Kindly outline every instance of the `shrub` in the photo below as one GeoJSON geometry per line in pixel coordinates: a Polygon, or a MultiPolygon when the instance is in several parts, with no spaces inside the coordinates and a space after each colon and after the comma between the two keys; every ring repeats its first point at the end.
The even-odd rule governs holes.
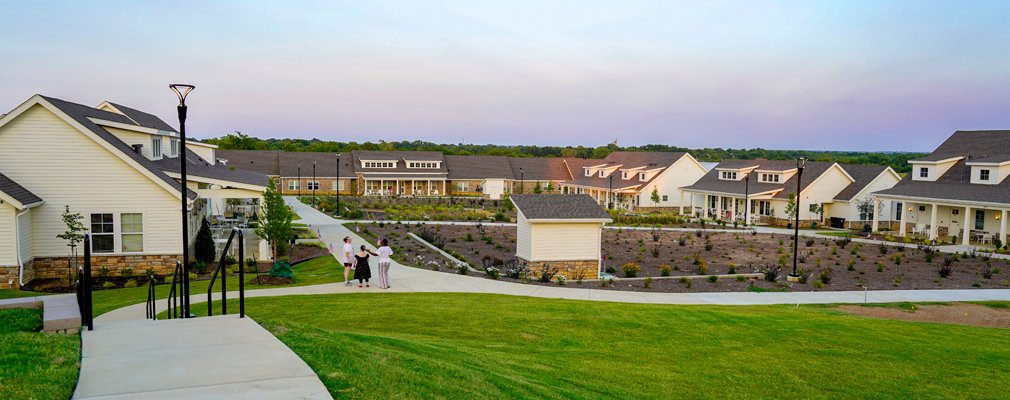
{"type": "Polygon", "coordinates": [[[685,285],[686,288],[691,288],[692,284],[692,283],[691,279],[684,277],[682,277],[678,279],[678,282],[685,285]]]}
{"type": "Polygon", "coordinates": [[[900,244],[896,246],[895,247],[898,252],[904,252],[905,248],[905,246],[904,244],[900,244]]]}
{"type": "Polygon", "coordinates": [[[698,261],[698,266],[699,274],[702,275],[707,275],[707,265],[705,261],[704,260],[699,258],[698,261]]]}
{"type": "Polygon", "coordinates": [[[811,271],[803,270],[801,269],[797,271],[798,277],[798,281],[803,284],[807,283],[811,274],[811,271]]]}
{"type": "Polygon", "coordinates": [[[739,275],[735,277],[735,280],[739,282],[743,282],[747,281],[747,279],[746,277],[742,275],[739,275]]]}
{"type": "Polygon", "coordinates": [[[658,258],[660,254],[660,249],[658,244],[654,244],[651,250],[651,253],[653,256],[658,258]]]}
{"type": "Polygon", "coordinates": [[[884,263],[879,261],[875,264],[877,264],[877,272],[883,272],[885,267],[884,263]]]}
{"type": "Polygon", "coordinates": [[[237,261],[235,257],[231,255],[225,255],[224,258],[224,264],[227,265],[232,265],[237,264],[237,261]]]}
{"type": "Polygon", "coordinates": [[[197,260],[197,261],[191,263],[191,270],[201,274],[205,273],[208,267],[207,263],[201,260],[197,260]]]}
{"type": "Polygon", "coordinates": [[[823,271],[819,274],[818,279],[821,282],[825,284],[829,284],[831,280],[831,269],[829,266],[829,268],[823,271]]]}
{"type": "Polygon", "coordinates": [[[223,271],[223,275],[221,276],[227,276],[232,274],[233,272],[234,271],[230,268],[225,268],[223,271]]]}
{"type": "Polygon", "coordinates": [[[817,239],[811,238],[807,238],[805,241],[806,246],[809,247],[813,246],[815,244],[816,240],[817,239]]]}
{"type": "Polygon", "coordinates": [[[940,278],[945,278],[951,275],[953,271],[952,268],[952,258],[948,254],[944,259],[941,265],[937,267],[937,271],[940,278]]]}
{"type": "Polygon", "coordinates": [[[709,240],[708,242],[706,242],[705,249],[706,251],[710,251],[713,249],[713,245],[709,240]]]}
{"type": "Polygon", "coordinates": [[[552,264],[545,264],[541,269],[540,274],[537,280],[542,283],[550,283],[557,274],[558,272],[558,267],[552,264]]]}
{"type": "Polygon", "coordinates": [[[712,275],[707,278],[707,281],[713,283],[717,283],[719,278],[716,275],[712,275]]]}
{"type": "Polygon", "coordinates": [[[133,288],[137,287],[137,281],[135,280],[129,280],[124,284],[124,288],[133,288]]]}
{"type": "Polygon", "coordinates": [[[844,249],[848,244],[852,242],[852,239],[848,237],[842,237],[844,238],[834,239],[834,241],[835,245],[839,247],[844,249]]]}
{"type": "Polygon", "coordinates": [[[120,276],[127,279],[131,278],[134,274],[134,272],[132,268],[125,268],[121,270],[120,271],[120,276]]]}
{"type": "Polygon", "coordinates": [[[105,267],[99,267],[97,271],[99,279],[103,280],[107,279],[111,271],[109,268],[105,267]]]}
{"type": "Polygon", "coordinates": [[[660,233],[656,231],[652,231],[651,234],[654,241],[658,242],[661,237],[661,235],[660,233]]]}
{"type": "Polygon", "coordinates": [[[216,247],[211,229],[210,224],[206,218],[203,218],[194,243],[194,256],[195,260],[203,261],[206,263],[211,263],[215,261],[216,257],[216,247]]]}
{"type": "Polygon", "coordinates": [[[680,237],[677,242],[679,246],[685,246],[687,242],[687,239],[684,237],[680,237]]]}
{"type": "Polygon", "coordinates": [[[565,279],[561,276],[556,276],[556,281],[557,285],[562,286],[563,286],[566,284],[565,279]]]}
{"type": "Polygon", "coordinates": [[[730,263],[728,267],[727,275],[728,274],[736,274],[737,272],[736,265],[732,263],[730,263]]]}
{"type": "Polygon", "coordinates": [[[765,280],[769,282],[776,282],[778,278],[780,272],[779,268],[774,268],[765,266],[762,270],[763,275],[765,280]]]}
{"type": "Polygon", "coordinates": [[[980,274],[983,279],[991,279],[993,274],[993,270],[990,264],[986,263],[981,266],[980,274]]]}
{"type": "Polygon", "coordinates": [[[892,286],[897,287],[902,283],[903,279],[903,277],[901,276],[896,276],[892,282],[892,286]]]}
{"type": "Polygon", "coordinates": [[[455,267],[457,274],[463,275],[467,274],[469,270],[469,266],[467,264],[463,263],[457,263],[456,262],[455,267]]]}
{"type": "Polygon", "coordinates": [[[881,242],[878,246],[878,249],[881,255],[884,255],[888,253],[888,246],[882,243],[881,242]]]}
{"type": "Polygon", "coordinates": [[[474,239],[471,233],[467,233],[465,238],[464,240],[468,242],[473,242],[474,240],[474,239]]]}
{"type": "Polygon", "coordinates": [[[627,263],[622,266],[622,269],[626,277],[631,278],[636,277],[637,273],[641,271],[641,267],[634,263],[627,263]]]}
{"type": "Polygon", "coordinates": [[[900,265],[902,261],[902,254],[895,254],[893,258],[892,258],[895,263],[895,264],[900,265]]]}
{"type": "Polygon", "coordinates": [[[671,268],[669,265],[663,264],[665,265],[661,265],[660,270],[661,276],[670,276],[671,272],[671,268]]]}
{"type": "Polygon", "coordinates": [[[849,271],[853,271],[855,270],[854,266],[856,262],[854,261],[856,260],[849,260],[847,264],[847,270],[849,271]]]}
{"type": "Polygon", "coordinates": [[[107,281],[102,284],[102,287],[108,289],[116,287],[117,286],[113,283],[107,281]]]}
{"type": "Polygon", "coordinates": [[[606,273],[611,274],[615,274],[616,272],[616,270],[612,267],[607,267],[605,270],[606,273]]]}
{"type": "Polygon", "coordinates": [[[823,282],[819,281],[815,281],[813,285],[816,288],[820,289],[825,287],[825,285],[823,282]]]}
{"type": "Polygon", "coordinates": [[[645,288],[647,289],[650,288],[652,280],[651,276],[649,277],[648,277],[643,281],[644,287],[645,288]]]}

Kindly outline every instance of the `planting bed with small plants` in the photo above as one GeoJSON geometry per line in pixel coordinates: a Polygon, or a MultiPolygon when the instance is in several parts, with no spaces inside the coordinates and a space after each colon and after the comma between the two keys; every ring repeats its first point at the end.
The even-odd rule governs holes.
{"type": "MultiPolygon", "coordinates": [[[[487,221],[492,220],[502,222],[515,221],[516,211],[509,200],[490,200],[477,197],[418,197],[340,196],[340,205],[343,219],[366,219],[400,221],[487,221]]],[[[334,218],[338,208],[336,196],[317,196],[316,203],[318,209],[334,218]]],[[[306,204],[313,204],[312,196],[305,196],[300,200],[306,204]]]]}
{"type": "Polygon", "coordinates": [[[560,271],[547,282],[539,282],[536,276],[524,277],[506,273],[506,269],[514,269],[516,228],[477,225],[438,225],[407,223],[347,224],[373,243],[382,238],[388,238],[398,260],[401,264],[451,273],[463,272],[445,258],[408,236],[408,231],[420,235],[478,271],[495,266],[499,279],[537,284],[564,285],[579,288],[601,288],[617,290],[672,292],[856,290],[1010,288],[1010,263],[983,253],[944,254],[922,245],[887,245],[856,243],[847,238],[830,240],[800,237],[797,268],[800,282],[786,282],[786,275],[793,270],[792,236],[784,234],[759,234],[749,230],[728,232],[605,229],[603,233],[603,252],[608,256],[604,266],[608,273],[616,277],[653,278],[649,279],[602,282],[592,277],[577,278],[560,271]],[[718,278],[713,275],[738,275],[744,273],[761,273],[761,278],[718,278]],[[686,275],[710,275],[706,278],[679,279],[686,275]]]}

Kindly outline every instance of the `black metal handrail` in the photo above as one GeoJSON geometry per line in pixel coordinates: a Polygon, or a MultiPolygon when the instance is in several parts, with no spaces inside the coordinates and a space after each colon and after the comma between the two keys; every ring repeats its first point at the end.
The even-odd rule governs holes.
{"type": "Polygon", "coordinates": [[[78,300],[82,321],[82,325],[86,325],[89,331],[94,331],[93,314],[92,293],[91,270],[91,243],[90,234],[85,234],[83,243],[84,249],[84,268],[79,270],[78,283],[78,300]]]}
{"type": "Polygon", "coordinates": [[[157,316],[155,305],[156,298],[155,291],[156,278],[153,275],[149,277],[148,290],[148,294],[146,306],[146,319],[156,320],[156,314],[157,316]]]}
{"type": "Polygon", "coordinates": [[[172,275],[172,281],[168,299],[168,318],[172,319],[179,318],[184,318],[184,316],[180,309],[182,306],[181,295],[182,297],[181,288],[181,283],[182,283],[180,275],[184,271],[181,261],[177,261],[175,270],[172,275]]]}
{"type": "Polygon", "coordinates": [[[226,277],[223,273],[225,262],[225,258],[235,236],[238,235],[238,243],[237,260],[239,268],[239,294],[240,318],[244,318],[244,236],[242,230],[236,227],[232,230],[219,258],[218,264],[212,276],[207,292],[208,316],[213,316],[212,310],[213,306],[212,298],[213,288],[219,274],[222,275],[221,283],[222,305],[222,315],[227,315],[226,277]]]}

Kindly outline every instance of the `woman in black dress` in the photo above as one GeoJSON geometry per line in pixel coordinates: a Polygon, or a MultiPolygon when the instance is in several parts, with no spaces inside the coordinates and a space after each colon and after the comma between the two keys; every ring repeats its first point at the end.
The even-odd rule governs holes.
{"type": "Polygon", "coordinates": [[[354,270],[355,272],[354,277],[359,280],[359,289],[363,283],[365,287],[369,287],[368,281],[371,276],[370,266],[368,261],[371,254],[377,256],[379,255],[366,249],[365,245],[361,245],[359,253],[355,254],[356,265],[354,270]]]}

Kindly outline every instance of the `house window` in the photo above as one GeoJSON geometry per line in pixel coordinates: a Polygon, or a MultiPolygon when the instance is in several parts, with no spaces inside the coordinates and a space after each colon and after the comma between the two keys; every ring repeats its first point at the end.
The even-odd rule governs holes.
{"type": "Polygon", "coordinates": [[[777,174],[772,174],[762,173],[761,176],[761,181],[764,182],[778,183],[779,181],[779,175],[777,174]]]}
{"type": "Polygon", "coordinates": [[[814,213],[818,211],[818,205],[816,204],[810,204],[809,207],[809,212],[810,212],[814,213]]]}
{"type": "Polygon", "coordinates": [[[600,178],[605,177],[605,172],[606,171],[603,170],[599,171],[599,176],[602,177],[600,178]]]}
{"type": "Polygon", "coordinates": [[[312,190],[319,190],[319,181],[308,181],[307,183],[307,187],[306,189],[311,191],[312,190]]]}
{"type": "Polygon", "coordinates": [[[974,229],[979,230],[984,230],[985,220],[985,210],[976,210],[975,217],[975,225],[974,229]]]}
{"type": "Polygon", "coordinates": [[[364,162],[364,167],[367,168],[395,168],[395,163],[389,162],[364,162]]]}
{"type": "Polygon", "coordinates": [[[990,170],[986,169],[981,169],[983,170],[980,170],[979,180],[982,181],[988,181],[990,176],[990,170]]]}
{"type": "Polygon", "coordinates": [[[922,167],[920,168],[920,172],[919,174],[920,178],[927,178],[928,176],[928,168],[926,167],[922,167]]]}
{"type": "Polygon", "coordinates": [[[647,179],[647,174],[645,173],[641,173],[640,172],[639,177],[641,181],[646,181],[647,179]]]}
{"type": "Polygon", "coordinates": [[[430,181],[429,184],[429,190],[433,193],[437,194],[438,188],[438,182],[434,181],[430,181]]]}
{"type": "Polygon", "coordinates": [[[457,185],[457,191],[462,192],[468,192],[468,182],[458,182],[457,185]]]}
{"type": "Polygon", "coordinates": [[[737,172],[723,171],[721,173],[722,179],[727,180],[736,180],[737,178],[737,172]]]}
{"type": "Polygon", "coordinates": [[[709,199],[710,199],[709,204],[709,208],[715,209],[717,206],[718,197],[714,196],[710,196],[709,199]]]}
{"type": "Polygon", "coordinates": [[[170,139],[170,156],[173,157],[177,157],[179,152],[179,141],[175,139],[170,139]]]}
{"type": "Polygon", "coordinates": [[[92,253],[113,253],[115,249],[114,227],[113,214],[91,214],[91,231],[92,253]]]}
{"type": "Polygon", "coordinates": [[[622,179],[628,179],[628,172],[623,172],[622,175],[622,179]]]}
{"type": "Polygon", "coordinates": [[[951,211],[952,215],[956,216],[959,215],[959,209],[952,209],[951,211]]]}
{"type": "MultiPolygon", "coordinates": [[[[895,216],[898,221],[901,221],[902,217],[903,209],[903,203],[897,202],[899,203],[895,203],[897,209],[896,214],[895,216]]],[[[871,216],[865,219],[866,220],[871,220],[872,218],[872,214],[867,214],[870,215],[871,216]]],[[[869,210],[867,210],[867,213],[868,213],[872,212],[869,210]]]]}
{"type": "Polygon", "coordinates": [[[662,200],[663,202],[667,202],[668,200],[668,195],[662,195],[662,200]]]}
{"type": "Polygon", "coordinates": [[[337,188],[337,190],[341,190],[340,191],[344,190],[344,181],[338,180],[334,180],[333,182],[333,186],[337,188]]]}
{"type": "Polygon", "coordinates": [[[299,190],[299,181],[297,180],[288,180],[288,190],[290,191],[294,191],[299,190]]]}
{"type": "Polygon", "coordinates": [[[924,205],[920,205],[918,208],[919,212],[925,212],[926,210],[926,206],[924,205]]]}
{"type": "Polygon", "coordinates": [[[769,216],[771,215],[771,209],[770,202],[764,201],[751,200],[751,207],[752,211],[757,211],[758,215],[769,216]]]}
{"type": "Polygon", "coordinates": [[[587,169],[585,171],[585,176],[589,177],[589,176],[593,175],[592,174],[591,170],[587,169]]]}
{"type": "Polygon", "coordinates": [[[379,182],[377,181],[367,181],[366,184],[366,189],[373,192],[379,190],[379,182]]]}
{"type": "Polygon", "coordinates": [[[143,216],[141,213],[123,213],[120,215],[122,252],[126,253],[137,252],[143,252],[144,239],[143,216]]]}
{"type": "Polygon", "coordinates": [[[162,139],[159,137],[152,137],[152,159],[162,159],[162,139]]]}

